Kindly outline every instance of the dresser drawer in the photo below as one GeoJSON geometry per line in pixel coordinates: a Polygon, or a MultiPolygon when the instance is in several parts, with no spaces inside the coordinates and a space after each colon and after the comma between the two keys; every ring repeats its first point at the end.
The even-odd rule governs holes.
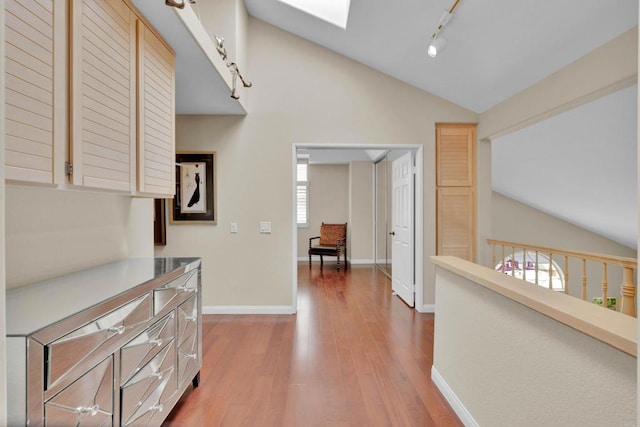
{"type": "Polygon", "coordinates": [[[46,425],[51,426],[113,426],[113,389],[114,385],[113,368],[113,357],[110,356],[61,391],[45,403],[45,409],[46,425]]]}
{"type": "Polygon", "coordinates": [[[198,288],[198,270],[194,269],[159,287],[154,290],[154,316],[159,313],[170,304],[174,305],[188,298],[192,293],[196,293],[198,288]]]}
{"type": "Polygon", "coordinates": [[[177,340],[178,352],[178,387],[182,386],[185,382],[191,380],[197,372],[199,368],[199,360],[200,356],[199,351],[198,328],[198,306],[197,295],[193,295],[192,297],[180,305],[177,310],[178,322],[177,340]]]}
{"type": "Polygon", "coordinates": [[[101,350],[108,354],[112,353],[114,349],[110,347],[111,342],[122,336],[126,332],[135,326],[148,321],[151,317],[151,300],[148,293],[130,302],[111,311],[45,346],[45,389],[49,389],[54,386],[60,381],[75,367],[101,350]]]}
{"type": "Polygon", "coordinates": [[[175,371],[175,340],[167,344],[143,367],[125,384],[121,388],[121,425],[125,426],[130,425],[150,425],[159,424],[166,415],[163,411],[165,405],[177,391],[177,385],[175,371]]]}
{"type": "Polygon", "coordinates": [[[175,312],[171,312],[148,328],[124,346],[121,350],[121,361],[120,381],[123,385],[155,356],[164,345],[175,339],[175,312]]]}

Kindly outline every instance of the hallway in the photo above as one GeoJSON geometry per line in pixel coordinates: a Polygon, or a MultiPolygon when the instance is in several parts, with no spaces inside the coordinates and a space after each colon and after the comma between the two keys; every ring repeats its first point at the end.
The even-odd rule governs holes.
{"type": "Polygon", "coordinates": [[[390,280],[373,266],[352,266],[346,271],[336,272],[334,263],[328,261],[322,273],[316,263],[310,271],[306,263],[298,264],[298,315],[203,315],[203,364],[200,387],[185,394],[164,425],[171,426],[457,426],[461,424],[430,379],[433,339],[433,314],[420,314],[409,308],[399,298],[391,296],[390,280]]]}

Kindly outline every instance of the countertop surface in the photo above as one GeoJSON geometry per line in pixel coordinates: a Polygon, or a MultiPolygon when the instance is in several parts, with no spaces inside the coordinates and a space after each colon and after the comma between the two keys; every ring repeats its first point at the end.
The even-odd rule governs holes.
{"type": "Polygon", "coordinates": [[[7,336],[26,336],[88,308],[109,300],[131,289],[182,268],[185,272],[200,266],[200,258],[132,258],[95,267],[7,291],[6,298],[6,326],[7,336]]]}

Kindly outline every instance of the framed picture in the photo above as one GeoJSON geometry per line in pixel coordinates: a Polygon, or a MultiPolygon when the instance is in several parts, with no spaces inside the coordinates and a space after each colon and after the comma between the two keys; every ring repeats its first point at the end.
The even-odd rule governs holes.
{"type": "Polygon", "coordinates": [[[215,193],[216,177],[216,152],[176,152],[176,192],[171,204],[171,223],[204,223],[215,224],[217,220],[217,210],[215,193]]]}

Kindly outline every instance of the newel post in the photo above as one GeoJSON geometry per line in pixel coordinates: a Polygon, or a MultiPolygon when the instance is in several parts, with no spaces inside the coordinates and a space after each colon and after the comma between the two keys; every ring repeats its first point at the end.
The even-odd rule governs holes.
{"type": "Polygon", "coordinates": [[[621,287],[622,301],[621,312],[628,315],[636,317],[635,298],[636,292],[636,288],[633,282],[633,275],[634,271],[632,267],[623,267],[623,282],[621,287]]]}

